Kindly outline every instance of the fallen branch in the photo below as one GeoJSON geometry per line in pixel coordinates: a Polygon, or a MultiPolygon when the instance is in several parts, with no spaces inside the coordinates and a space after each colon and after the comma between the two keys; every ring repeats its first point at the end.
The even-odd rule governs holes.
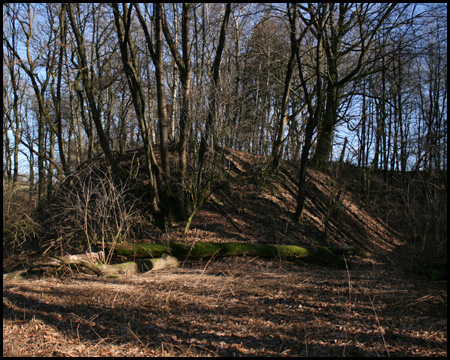
{"type": "Polygon", "coordinates": [[[57,256],[52,257],[53,260],[49,262],[42,262],[31,265],[28,269],[5,274],[3,274],[3,279],[22,278],[26,278],[36,274],[39,276],[43,274],[45,268],[57,268],[50,273],[56,273],[61,270],[66,266],[69,267],[76,266],[81,270],[86,269],[90,274],[91,272],[99,276],[112,276],[125,274],[128,275],[140,272],[145,272],[179,267],[179,261],[174,257],[165,255],[160,258],[157,258],[145,260],[139,260],[136,262],[128,262],[116,264],[103,264],[93,263],[77,258],[85,258],[84,254],[81,255],[57,256]]]}
{"type": "Polygon", "coordinates": [[[83,260],[68,259],[64,259],[63,257],[58,256],[54,256],[53,258],[68,266],[74,265],[82,267],[90,270],[96,274],[98,276],[99,276],[103,275],[101,271],[95,265],[83,260]]]}

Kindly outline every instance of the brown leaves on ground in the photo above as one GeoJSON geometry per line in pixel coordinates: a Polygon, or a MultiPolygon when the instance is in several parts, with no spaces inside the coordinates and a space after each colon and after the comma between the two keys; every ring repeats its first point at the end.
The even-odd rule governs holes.
{"type": "Polygon", "coordinates": [[[447,292],[439,289],[440,284],[414,278],[379,265],[370,260],[359,260],[353,270],[331,270],[313,266],[243,257],[239,258],[219,259],[209,262],[185,263],[183,268],[119,279],[97,279],[84,275],[63,279],[50,278],[41,280],[5,281],[3,285],[3,356],[255,356],[447,356],[447,292]]]}

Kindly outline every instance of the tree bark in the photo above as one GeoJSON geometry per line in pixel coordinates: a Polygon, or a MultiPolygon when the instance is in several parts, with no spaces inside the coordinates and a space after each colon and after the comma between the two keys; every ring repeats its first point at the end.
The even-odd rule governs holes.
{"type": "Polygon", "coordinates": [[[62,112],[61,105],[62,107],[61,95],[62,67],[65,62],[64,56],[65,54],[65,46],[67,33],[66,14],[66,4],[62,2],[60,13],[60,41],[59,58],[57,79],[57,83],[55,103],[56,120],[58,133],[58,148],[60,156],[61,164],[63,170],[65,175],[69,174],[69,169],[66,160],[66,156],[64,140],[62,132],[62,112]]]}
{"type": "Polygon", "coordinates": [[[332,150],[332,145],[334,134],[335,125],[337,122],[337,108],[338,98],[337,89],[329,85],[327,92],[326,107],[323,119],[320,125],[320,129],[315,153],[311,161],[313,165],[321,169],[325,169],[332,150]]]}
{"type": "Polygon", "coordinates": [[[157,88],[158,109],[160,144],[162,164],[165,181],[168,183],[170,178],[169,153],[168,147],[169,137],[169,124],[166,99],[164,80],[163,38],[162,25],[162,14],[161,7],[164,6],[160,3],[155,3],[155,24],[156,40],[155,59],[153,59],[155,67],[155,73],[157,88]]]}
{"type": "Polygon", "coordinates": [[[291,86],[292,77],[294,68],[295,60],[295,53],[291,48],[291,55],[288,64],[286,72],[284,87],[283,97],[282,101],[280,114],[281,118],[279,123],[276,136],[273,144],[272,161],[272,170],[277,171],[279,167],[279,162],[281,158],[283,150],[283,145],[285,138],[285,130],[288,122],[287,109],[291,86]]]}
{"type": "Polygon", "coordinates": [[[182,12],[182,36],[181,40],[182,46],[182,56],[175,44],[174,38],[170,32],[167,22],[163,3],[157,5],[160,10],[162,23],[161,24],[164,35],[170,50],[179,70],[180,76],[180,80],[182,87],[182,100],[180,120],[179,154],[180,160],[180,175],[181,181],[183,184],[186,178],[187,166],[187,145],[188,129],[190,118],[190,101],[191,73],[191,62],[190,55],[191,51],[190,40],[190,12],[194,4],[183,3],[182,12]]]}

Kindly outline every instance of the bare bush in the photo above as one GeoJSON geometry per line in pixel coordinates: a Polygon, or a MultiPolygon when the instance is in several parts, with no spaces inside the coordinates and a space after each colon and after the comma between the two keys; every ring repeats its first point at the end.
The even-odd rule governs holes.
{"type": "Polygon", "coordinates": [[[40,228],[39,224],[30,216],[32,211],[32,205],[30,202],[29,194],[22,186],[11,187],[4,184],[3,187],[3,249],[13,251],[21,251],[26,243],[37,236],[40,228]]]}
{"type": "Polygon", "coordinates": [[[83,248],[90,252],[96,247],[100,247],[105,254],[106,263],[110,262],[114,245],[127,240],[135,224],[143,222],[142,216],[137,206],[138,199],[131,193],[129,183],[115,178],[113,175],[102,169],[89,166],[82,172],[74,174],[60,190],[58,195],[59,199],[56,212],[53,218],[54,229],[58,236],[57,243],[51,244],[61,246],[67,245],[71,248],[83,248]],[[105,244],[114,244],[108,255],[105,251],[105,244]]]}
{"type": "Polygon", "coordinates": [[[412,244],[413,256],[419,262],[425,262],[446,261],[447,257],[447,194],[446,183],[435,174],[427,174],[429,178],[424,178],[424,174],[420,174],[409,183],[405,192],[404,201],[406,210],[405,212],[410,235],[413,240],[412,244]]]}
{"type": "Polygon", "coordinates": [[[370,209],[387,222],[395,229],[409,240],[409,246],[412,264],[422,264],[438,262],[446,263],[447,259],[447,194],[446,175],[437,173],[413,172],[415,173],[397,174],[393,173],[388,180],[384,180],[381,173],[371,175],[370,180],[370,199],[366,202],[370,209]]]}

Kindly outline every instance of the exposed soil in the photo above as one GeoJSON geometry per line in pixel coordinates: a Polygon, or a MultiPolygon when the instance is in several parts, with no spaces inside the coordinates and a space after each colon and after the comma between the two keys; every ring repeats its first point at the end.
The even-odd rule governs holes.
{"type": "MultiPolygon", "coordinates": [[[[151,229],[135,241],[223,241],[307,245],[358,245],[373,255],[368,259],[353,258],[351,268],[342,271],[316,265],[246,257],[214,259],[201,262],[184,261],[179,269],[145,273],[116,279],[104,278],[69,272],[59,278],[3,280],[3,356],[351,356],[447,356],[447,281],[436,281],[403,271],[410,263],[408,247],[401,235],[368,211],[348,188],[339,187],[336,178],[316,170],[309,170],[305,219],[300,225],[291,221],[297,188],[295,167],[286,164],[277,176],[265,177],[262,159],[232,150],[227,155],[230,181],[213,195],[214,202],[209,201],[198,211],[186,237],[180,235],[185,223],[174,223],[172,228],[164,232],[151,229]]],[[[12,257],[3,261],[4,272],[17,266],[12,257]]]]}

